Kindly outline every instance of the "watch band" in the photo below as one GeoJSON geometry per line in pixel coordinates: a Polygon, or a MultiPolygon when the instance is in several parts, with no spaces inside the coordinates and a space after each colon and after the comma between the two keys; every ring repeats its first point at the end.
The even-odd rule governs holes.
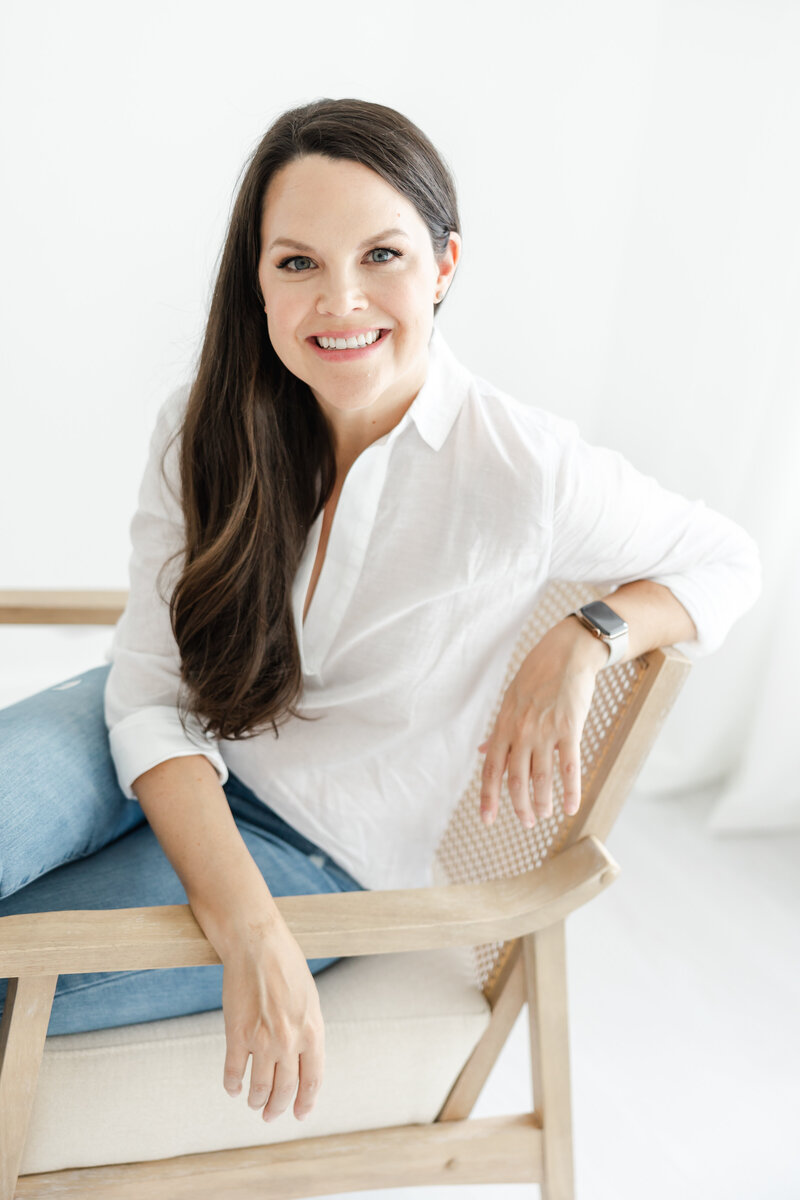
{"type": "Polygon", "coordinates": [[[606,643],[609,649],[609,656],[605,666],[611,666],[621,661],[626,655],[628,646],[628,624],[603,601],[594,601],[568,615],[576,617],[594,636],[606,643]]]}

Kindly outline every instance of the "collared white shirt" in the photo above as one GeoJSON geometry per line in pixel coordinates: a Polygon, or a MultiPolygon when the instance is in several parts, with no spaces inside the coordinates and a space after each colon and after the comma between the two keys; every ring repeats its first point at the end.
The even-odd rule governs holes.
{"type": "MultiPolygon", "coordinates": [[[[185,734],[175,711],[180,666],[166,605],[156,592],[155,576],[167,558],[182,545],[176,439],[166,457],[167,487],[158,474],[162,448],[181,420],[190,388],[173,392],[159,413],[131,530],[130,595],[111,647],[104,711],[120,787],[130,800],[134,778],[168,757],[205,753],[225,783],[229,768],[291,825],[326,851],[368,889],[429,885],[435,847],[470,776],[516,639],[548,579],[590,581],[611,589],[644,577],[668,586],[693,617],[699,640],[678,647],[692,659],[713,650],[760,592],[760,566],[755,542],[737,525],[699,501],[689,501],[640,474],[617,452],[587,445],[572,422],[509,397],[459,364],[437,328],[432,336],[426,382],[396,427],[365,450],[353,464],[341,490],[323,565],[305,622],[301,616],[321,533],[322,513],[310,530],[293,588],[293,608],[305,686],[298,710],[315,721],[291,718],[278,729],[242,741],[212,741],[192,725],[185,734]]],[[[178,575],[164,574],[164,596],[178,575]]]]}

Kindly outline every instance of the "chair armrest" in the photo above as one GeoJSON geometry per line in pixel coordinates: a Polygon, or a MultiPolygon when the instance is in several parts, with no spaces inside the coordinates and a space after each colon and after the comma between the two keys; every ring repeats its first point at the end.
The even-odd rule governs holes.
{"type": "Polygon", "coordinates": [[[121,615],[127,602],[127,590],[53,590],[47,589],[13,590],[1,589],[0,594],[0,624],[51,624],[114,625],[121,615]]]}
{"type": "MultiPolygon", "coordinates": [[[[460,884],[407,890],[348,892],[274,898],[277,905],[307,958],[375,954],[510,940],[556,923],[608,886],[620,868],[597,839],[589,835],[538,868],[513,877],[474,884],[460,884]]],[[[187,905],[127,909],[23,914],[0,918],[0,977],[12,977],[214,964],[220,961],[187,905]]]]}

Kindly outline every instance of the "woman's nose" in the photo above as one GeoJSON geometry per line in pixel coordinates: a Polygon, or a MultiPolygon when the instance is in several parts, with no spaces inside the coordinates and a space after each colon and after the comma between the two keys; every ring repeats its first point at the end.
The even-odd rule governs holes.
{"type": "Polygon", "coordinates": [[[321,280],[317,303],[317,312],[321,314],[341,316],[351,312],[366,309],[368,302],[357,279],[345,272],[337,274],[328,273],[325,279],[321,280]]]}

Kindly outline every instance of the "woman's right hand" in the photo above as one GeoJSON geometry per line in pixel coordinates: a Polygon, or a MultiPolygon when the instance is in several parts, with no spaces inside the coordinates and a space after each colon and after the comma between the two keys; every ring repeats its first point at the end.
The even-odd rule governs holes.
{"type": "Polygon", "coordinates": [[[254,924],[223,951],[223,1009],[226,1038],[224,1085],[230,1096],[240,1095],[248,1058],[252,1055],[248,1104],[255,1109],[262,1109],[263,1120],[272,1120],[285,1110],[297,1090],[293,1113],[301,1120],[311,1112],[320,1088],[324,1069],[324,1026],[316,984],[297,942],[281,918],[266,925],[254,924]]]}
{"type": "Polygon", "coordinates": [[[204,755],[186,755],[168,759],[138,776],[131,785],[160,843],[181,880],[195,918],[223,963],[223,1010],[227,1044],[223,1083],[230,1095],[239,1095],[248,1060],[252,1055],[251,1083],[248,1102],[269,1120],[283,1112],[297,1089],[294,1114],[301,1119],[310,1113],[322,1082],[324,1062],[324,1029],[317,988],[302,951],[290,931],[240,833],[214,767],[204,755]]]}

